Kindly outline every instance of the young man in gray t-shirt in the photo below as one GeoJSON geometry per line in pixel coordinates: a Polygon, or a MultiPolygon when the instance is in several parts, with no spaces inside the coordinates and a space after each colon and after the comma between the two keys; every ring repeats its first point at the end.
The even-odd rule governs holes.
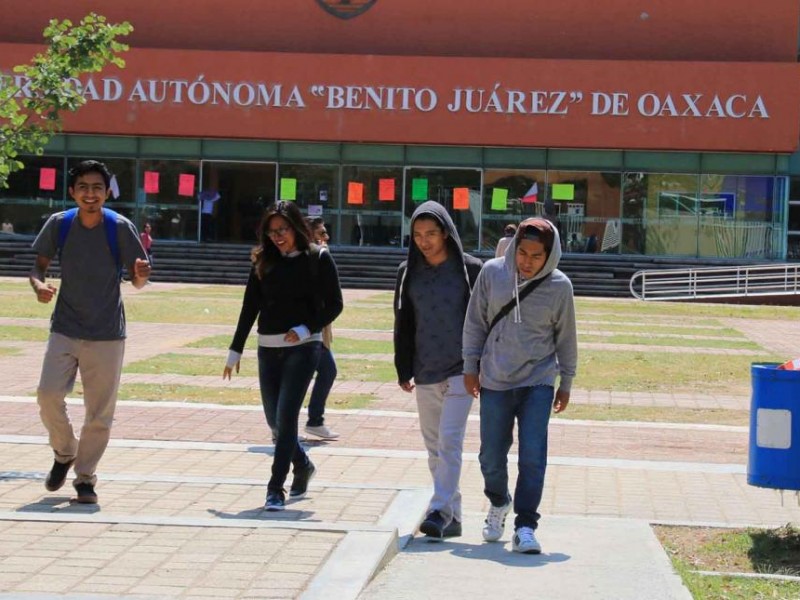
{"type": "Polygon", "coordinates": [[[77,212],[67,230],[61,231],[68,219],[67,211],[50,216],[33,244],[37,257],[29,280],[39,302],[48,304],[58,293],[37,393],[41,419],[48,431],[50,444],[55,454],[54,464],[45,481],[46,490],[55,491],[62,487],[70,468],[74,464],[76,476],[74,483],[78,503],[97,503],[95,471],[108,443],[122,367],[126,334],[124,310],[120,290],[120,267],[125,264],[135,288],[141,288],[147,283],[151,269],[134,225],[123,216],[104,211],[103,206],[110,193],[110,173],[104,164],[96,161],[85,161],[70,170],[68,189],[77,206],[77,212]],[[84,391],[85,418],[79,441],[75,435],[64,400],[71,391],[79,369],[84,391]],[[44,281],[51,260],[60,252],[61,290],[44,281]],[[106,219],[116,220],[115,235],[109,235],[106,219]]]}

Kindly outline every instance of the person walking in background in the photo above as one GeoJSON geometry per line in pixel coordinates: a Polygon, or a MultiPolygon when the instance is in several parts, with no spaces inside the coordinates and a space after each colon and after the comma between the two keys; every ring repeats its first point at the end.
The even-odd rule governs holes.
{"type": "Polygon", "coordinates": [[[562,252],[557,229],[545,219],[527,219],[520,224],[513,242],[502,257],[488,261],[479,275],[467,310],[463,334],[464,386],[474,397],[480,396],[481,445],[479,459],[485,486],[484,491],[491,504],[482,534],[485,541],[496,542],[503,536],[506,516],[512,507],[508,484],[508,453],[513,442],[513,425],[517,421],[519,446],[518,475],[512,503],[516,517],[511,550],[523,553],[541,553],[541,547],[535,535],[540,515],[538,510],[542,495],[547,458],[547,431],[551,408],[560,413],[567,407],[577,366],[577,338],[572,283],[557,267],[562,252]],[[557,376],[561,379],[558,390],[553,392],[557,376]]]}
{"type": "Polygon", "coordinates": [[[517,228],[515,224],[507,224],[504,229],[504,237],[499,239],[496,247],[495,256],[496,258],[504,255],[506,249],[513,239],[517,228]]]}
{"type": "Polygon", "coordinates": [[[440,204],[428,200],[414,211],[411,220],[412,241],[409,245],[407,260],[399,266],[394,299],[394,356],[399,386],[410,394],[415,388],[421,432],[428,454],[428,464],[433,478],[434,490],[425,519],[420,526],[420,531],[433,541],[461,535],[462,507],[459,486],[462,462],[462,448],[472,397],[464,388],[462,375],[461,340],[464,317],[471,289],[483,264],[480,260],[464,253],[458,233],[450,216],[440,204]]]}
{"type": "Polygon", "coordinates": [[[140,235],[140,239],[143,247],[146,253],[148,261],[152,267],[153,263],[152,256],[152,244],[153,240],[151,234],[152,229],[150,223],[146,222],[144,226],[143,230],[140,235]]]}
{"type": "Polygon", "coordinates": [[[246,286],[241,310],[222,379],[230,379],[234,368],[238,373],[241,358],[248,335],[254,323],[258,318],[258,367],[261,398],[267,422],[276,437],[275,447],[265,506],[268,511],[284,511],[286,498],[284,484],[292,465],[294,477],[288,496],[293,499],[303,498],[316,469],[298,440],[298,418],[305,396],[319,360],[322,347],[322,329],[336,318],[344,308],[337,270],[330,253],[311,243],[311,234],[301,212],[294,203],[281,201],[268,208],[260,225],[259,244],[253,251],[253,265],[246,286]]]}
{"type": "Polygon", "coordinates": [[[135,226],[126,218],[103,207],[109,196],[111,175],[104,164],[96,161],[83,161],[70,170],[68,176],[68,191],[78,208],[51,215],[32,244],[37,255],[29,280],[39,302],[50,303],[58,291],[37,393],[41,419],[49,434],[49,441],[55,455],[54,463],[45,480],[46,490],[53,492],[62,487],[73,463],[76,477],[73,483],[79,503],[97,504],[95,471],[108,444],[120,380],[125,346],[126,322],[120,287],[122,264],[127,267],[133,286],[139,289],[147,283],[151,270],[135,226]],[[84,395],[85,417],[79,440],[75,435],[64,399],[72,390],[79,369],[84,395]],[[57,254],[61,270],[61,290],[45,281],[50,263],[57,254]]]}
{"type": "MultiPolygon", "coordinates": [[[[332,340],[332,325],[329,324],[322,329],[322,340],[323,344],[308,406],[308,417],[305,429],[306,433],[327,440],[337,439],[340,435],[324,424],[324,413],[327,399],[337,375],[337,369],[335,360],[331,350],[332,340]]],[[[321,217],[309,217],[308,222],[314,242],[322,248],[327,248],[329,238],[324,221],[321,217]]]]}

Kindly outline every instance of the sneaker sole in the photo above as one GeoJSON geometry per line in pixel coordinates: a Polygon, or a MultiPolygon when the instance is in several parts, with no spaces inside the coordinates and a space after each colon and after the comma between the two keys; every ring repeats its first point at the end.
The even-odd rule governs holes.
{"type": "Polygon", "coordinates": [[[76,502],[82,504],[98,504],[98,498],[95,494],[95,496],[79,496],[76,498],[76,502]]]}
{"type": "Polygon", "coordinates": [[[318,439],[326,440],[330,441],[338,439],[341,435],[327,436],[323,435],[306,430],[305,433],[318,439]]]}
{"type": "Polygon", "coordinates": [[[518,553],[536,555],[541,554],[541,549],[521,550],[523,549],[516,548],[512,548],[512,551],[518,553]]]}
{"type": "Polygon", "coordinates": [[[280,507],[265,507],[266,512],[277,512],[284,511],[286,507],[282,506],[280,507]]]}
{"type": "Polygon", "coordinates": [[[426,535],[429,541],[434,541],[438,542],[444,539],[443,533],[432,526],[426,526],[426,523],[423,522],[420,526],[420,532],[426,535]]]}

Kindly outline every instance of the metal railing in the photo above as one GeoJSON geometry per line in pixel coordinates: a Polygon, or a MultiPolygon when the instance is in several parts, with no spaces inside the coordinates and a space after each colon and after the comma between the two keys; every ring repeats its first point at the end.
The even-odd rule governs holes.
{"type": "Polygon", "coordinates": [[[637,271],[631,278],[629,286],[631,293],[635,298],[647,301],[737,297],[752,296],[787,295],[800,293],[800,264],[780,264],[725,267],[712,267],[658,270],[659,269],[637,271]]]}

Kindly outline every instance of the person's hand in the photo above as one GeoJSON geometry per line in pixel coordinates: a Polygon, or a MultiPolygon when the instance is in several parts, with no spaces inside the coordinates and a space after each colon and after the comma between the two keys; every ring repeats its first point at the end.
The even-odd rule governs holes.
{"type": "Polygon", "coordinates": [[[555,413],[559,413],[564,411],[567,407],[569,403],[570,395],[570,391],[564,391],[559,389],[556,393],[553,405],[555,413]]]}
{"type": "Polygon", "coordinates": [[[479,397],[481,387],[479,378],[479,374],[464,374],[464,384],[466,391],[470,394],[475,398],[479,397]]]}
{"type": "Polygon", "coordinates": [[[134,277],[138,279],[143,279],[147,280],[151,274],[152,268],[148,261],[143,259],[137,258],[134,264],[134,277]]]}
{"type": "Polygon", "coordinates": [[[50,284],[37,284],[34,289],[37,297],[38,302],[43,303],[49,303],[53,298],[56,295],[57,289],[56,287],[50,284]]]}
{"type": "Polygon", "coordinates": [[[402,390],[410,393],[414,389],[415,385],[409,381],[402,381],[404,382],[399,382],[399,385],[402,390]]]}
{"type": "Polygon", "coordinates": [[[237,361],[234,367],[225,366],[222,377],[224,381],[226,379],[230,380],[232,375],[233,368],[235,368],[236,373],[238,374],[240,370],[240,361],[237,361]]]}
{"type": "Polygon", "coordinates": [[[284,337],[284,341],[291,343],[296,343],[300,341],[300,338],[298,334],[293,330],[289,330],[284,337]]]}

